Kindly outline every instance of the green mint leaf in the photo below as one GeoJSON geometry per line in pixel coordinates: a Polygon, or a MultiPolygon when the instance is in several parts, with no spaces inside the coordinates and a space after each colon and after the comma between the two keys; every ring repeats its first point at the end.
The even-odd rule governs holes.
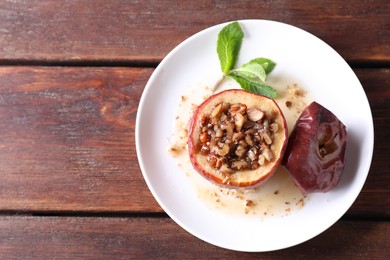
{"type": "Polygon", "coordinates": [[[251,63],[251,62],[244,64],[242,67],[234,71],[238,71],[240,73],[245,75],[245,77],[247,77],[256,81],[260,80],[261,82],[265,82],[266,78],[266,73],[262,65],[256,64],[258,63],[251,63]]]}
{"type": "Polygon", "coordinates": [[[260,83],[264,84],[265,80],[260,79],[257,75],[247,71],[243,70],[232,70],[226,75],[228,76],[232,76],[239,77],[251,83],[260,83]]]}
{"type": "Polygon", "coordinates": [[[238,22],[232,22],[226,26],[219,32],[217,42],[217,51],[219,59],[222,72],[226,75],[231,69],[233,69],[237,60],[241,45],[244,34],[238,22]]]}
{"type": "Polygon", "coordinates": [[[229,75],[229,77],[233,78],[240,86],[243,89],[249,92],[256,93],[254,94],[259,94],[272,98],[276,98],[277,96],[277,92],[273,87],[269,86],[264,83],[250,81],[244,78],[234,75],[229,75]]]}
{"type": "Polygon", "coordinates": [[[238,76],[234,75],[229,75],[228,77],[232,78],[233,79],[239,84],[242,89],[247,91],[252,92],[251,89],[251,85],[250,81],[247,80],[238,76]]]}
{"type": "Polygon", "coordinates": [[[262,66],[265,71],[265,72],[267,75],[273,70],[276,65],[276,63],[269,59],[265,58],[255,58],[248,62],[247,64],[257,64],[262,66]]]}

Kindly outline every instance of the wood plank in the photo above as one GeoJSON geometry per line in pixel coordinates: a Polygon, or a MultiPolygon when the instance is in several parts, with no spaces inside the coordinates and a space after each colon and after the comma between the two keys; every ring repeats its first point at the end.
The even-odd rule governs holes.
{"type": "Polygon", "coordinates": [[[63,210],[67,211],[84,210],[97,211],[111,209],[115,211],[154,211],[159,208],[149,192],[141,175],[135,151],[135,121],[138,103],[144,86],[153,69],[103,68],[75,68],[1,67],[0,71],[0,128],[2,132],[0,139],[0,206],[1,210],[12,210],[23,211],[27,210],[50,211],[63,210]]]}
{"type": "MultiPolygon", "coordinates": [[[[57,212],[162,212],[146,186],[139,168],[135,151],[134,128],[138,103],[145,84],[154,69],[135,68],[47,67],[0,67],[0,159],[0,211],[57,212]]],[[[380,216],[385,217],[390,215],[390,204],[388,148],[390,144],[388,136],[390,94],[388,89],[389,69],[360,69],[356,71],[368,95],[375,120],[376,131],[375,150],[371,170],[365,186],[358,199],[347,214],[353,215],[380,216]]]]}
{"type": "Polygon", "coordinates": [[[280,21],[297,26],[314,34],[328,43],[350,62],[377,62],[389,64],[390,58],[390,48],[388,42],[390,37],[388,13],[390,13],[390,2],[365,0],[352,2],[332,1],[316,1],[309,4],[304,0],[294,1],[269,0],[260,4],[251,0],[229,1],[216,1],[206,0],[177,2],[171,1],[128,1],[86,0],[81,4],[77,1],[43,1],[35,0],[29,1],[16,0],[0,2],[0,62],[9,63],[32,61],[40,63],[58,61],[76,62],[80,61],[133,62],[158,62],[178,44],[193,34],[213,25],[233,20],[246,19],[266,19],[280,21]]]}
{"type": "Polygon", "coordinates": [[[379,182],[390,183],[390,177],[389,172],[390,166],[389,159],[389,152],[390,138],[388,129],[390,128],[390,117],[389,113],[390,105],[390,90],[388,87],[390,83],[390,69],[360,69],[355,71],[363,86],[367,95],[371,108],[374,120],[374,129],[375,133],[374,142],[374,152],[370,171],[366,182],[361,193],[351,208],[346,215],[365,215],[390,216],[390,195],[388,189],[379,182]],[[375,207],[372,205],[378,203],[375,207]]]}
{"type": "Polygon", "coordinates": [[[323,259],[386,259],[390,257],[388,237],[390,236],[390,222],[360,221],[340,221],[320,235],[304,243],[290,248],[272,252],[262,253],[246,253],[228,250],[217,247],[202,241],[188,233],[168,218],[113,218],[37,217],[4,217],[0,218],[0,259],[29,258],[51,259],[55,258],[100,259],[114,258],[137,259],[155,259],[156,257],[164,259],[203,259],[211,257],[241,259],[284,259],[288,258],[323,259]]]}

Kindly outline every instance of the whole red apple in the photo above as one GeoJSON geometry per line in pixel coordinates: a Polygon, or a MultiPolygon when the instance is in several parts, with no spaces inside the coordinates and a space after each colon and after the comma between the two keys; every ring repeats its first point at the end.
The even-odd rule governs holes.
{"type": "Polygon", "coordinates": [[[347,140],[347,134],[345,125],[330,111],[316,102],[312,102],[302,113],[297,121],[289,138],[287,149],[282,163],[288,170],[297,185],[304,195],[315,192],[326,192],[334,188],[338,183],[344,168],[344,163],[347,140]]]}
{"type": "Polygon", "coordinates": [[[214,94],[197,107],[190,122],[189,130],[188,149],[191,162],[195,170],[204,177],[216,184],[229,188],[246,187],[257,187],[270,177],[279,166],[286,148],[288,133],[285,119],[280,109],[274,100],[264,96],[255,94],[242,90],[233,89],[214,94]]]}

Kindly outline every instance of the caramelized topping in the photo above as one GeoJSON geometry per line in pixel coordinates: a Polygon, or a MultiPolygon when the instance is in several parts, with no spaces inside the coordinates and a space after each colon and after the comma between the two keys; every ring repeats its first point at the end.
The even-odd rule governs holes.
{"type": "Polygon", "coordinates": [[[273,120],[274,113],[266,113],[257,108],[249,108],[244,104],[229,104],[225,102],[221,102],[215,106],[209,115],[203,115],[200,121],[200,127],[201,131],[199,137],[201,147],[199,153],[205,155],[210,166],[217,169],[221,172],[227,174],[237,171],[248,170],[253,170],[273,160],[274,156],[271,147],[274,140],[274,135],[278,132],[279,128],[278,124],[273,120]]]}

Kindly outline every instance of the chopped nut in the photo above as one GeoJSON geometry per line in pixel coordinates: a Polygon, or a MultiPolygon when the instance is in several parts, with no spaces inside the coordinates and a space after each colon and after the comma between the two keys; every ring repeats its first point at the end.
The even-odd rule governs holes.
{"type": "Polygon", "coordinates": [[[233,116],[237,114],[238,113],[243,114],[245,113],[247,108],[245,104],[235,104],[237,105],[232,105],[229,110],[230,114],[233,116]]]}
{"type": "Polygon", "coordinates": [[[245,147],[249,146],[248,145],[245,140],[241,140],[239,141],[239,145],[240,145],[245,148],[245,147]]]}
{"type": "Polygon", "coordinates": [[[227,138],[230,138],[233,134],[234,124],[232,123],[229,123],[221,125],[221,129],[222,129],[226,130],[227,138]]]}
{"type": "Polygon", "coordinates": [[[239,133],[234,133],[232,137],[233,141],[234,142],[236,143],[243,138],[244,138],[245,135],[241,132],[237,132],[239,133]]]}
{"type": "Polygon", "coordinates": [[[201,133],[200,138],[200,142],[204,144],[205,143],[208,141],[209,141],[209,135],[208,134],[204,132],[205,133],[201,133]]]}
{"type": "Polygon", "coordinates": [[[273,155],[272,151],[268,148],[266,148],[263,152],[263,154],[265,158],[267,161],[271,161],[273,159],[273,155]]]}
{"type": "Polygon", "coordinates": [[[220,121],[225,121],[227,117],[225,113],[222,112],[220,117],[220,121]]]}
{"type": "Polygon", "coordinates": [[[223,156],[227,155],[229,152],[230,148],[228,144],[224,144],[222,148],[220,150],[219,148],[218,155],[223,156]]]}
{"type": "Polygon", "coordinates": [[[269,132],[270,128],[269,126],[269,122],[266,118],[263,122],[263,129],[267,132],[269,132]]]}
{"type": "Polygon", "coordinates": [[[276,115],[276,111],[271,111],[264,112],[257,108],[253,108],[247,109],[246,105],[240,103],[231,105],[229,103],[221,102],[214,107],[209,116],[203,115],[200,121],[199,146],[198,151],[207,156],[207,160],[211,167],[218,169],[220,173],[224,175],[223,177],[231,178],[223,174],[239,170],[254,170],[272,160],[274,156],[270,147],[273,142],[274,134],[279,130],[279,125],[273,121],[276,115]]]}
{"type": "Polygon", "coordinates": [[[223,135],[223,130],[221,129],[217,129],[215,133],[215,137],[222,137],[223,135]]]}
{"type": "Polygon", "coordinates": [[[269,134],[265,132],[261,133],[261,136],[266,143],[266,144],[270,145],[272,144],[272,140],[269,134]]]}
{"type": "Polygon", "coordinates": [[[210,148],[206,145],[202,145],[200,152],[204,154],[206,154],[210,152],[210,148]]]}
{"type": "Polygon", "coordinates": [[[223,160],[223,158],[219,158],[213,154],[210,154],[207,158],[208,161],[211,166],[216,168],[218,169],[222,166],[223,160]]]}
{"type": "Polygon", "coordinates": [[[238,113],[235,116],[235,123],[236,129],[238,132],[241,131],[242,127],[245,122],[245,118],[242,114],[238,113]]]}
{"type": "Polygon", "coordinates": [[[239,145],[236,150],[235,152],[235,156],[236,155],[239,157],[241,157],[246,153],[247,149],[241,145],[239,145]]]}
{"type": "Polygon", "coordinates": [[[250,135],[246,135],[245,138],[245,140],[247,143],[248,144],[251,146],[255,145],[254,144],[254,143],[250,135]]]}
{"type": "Polygon", "coordinates": [[[222,111],[222,103],[219,103],[213,110],[210,115],[211,119],[215,119],[221,115],[222,111]]]}
{"type": "Polygon", "coordinates": [[[255,161],[257,157],[256,154],[257,152],[255,148],[253,148],[249,150],[247,154],[248,158],[252,161],[255,161]]]}
{"type": "Polygon", "coordinates": [[[248,119],[255,122],[263,118],[264,116],[264,111],[263,113],[260,109],[254,108],[250,108],[252,109],[247,110],[248,119]]]}
{"type": "Polygon", "coordinates": [[[261,166],[265,164],[265,156],[262,154],[260,154],[258,160],[259,165],[261,165],[261,166]]]}

